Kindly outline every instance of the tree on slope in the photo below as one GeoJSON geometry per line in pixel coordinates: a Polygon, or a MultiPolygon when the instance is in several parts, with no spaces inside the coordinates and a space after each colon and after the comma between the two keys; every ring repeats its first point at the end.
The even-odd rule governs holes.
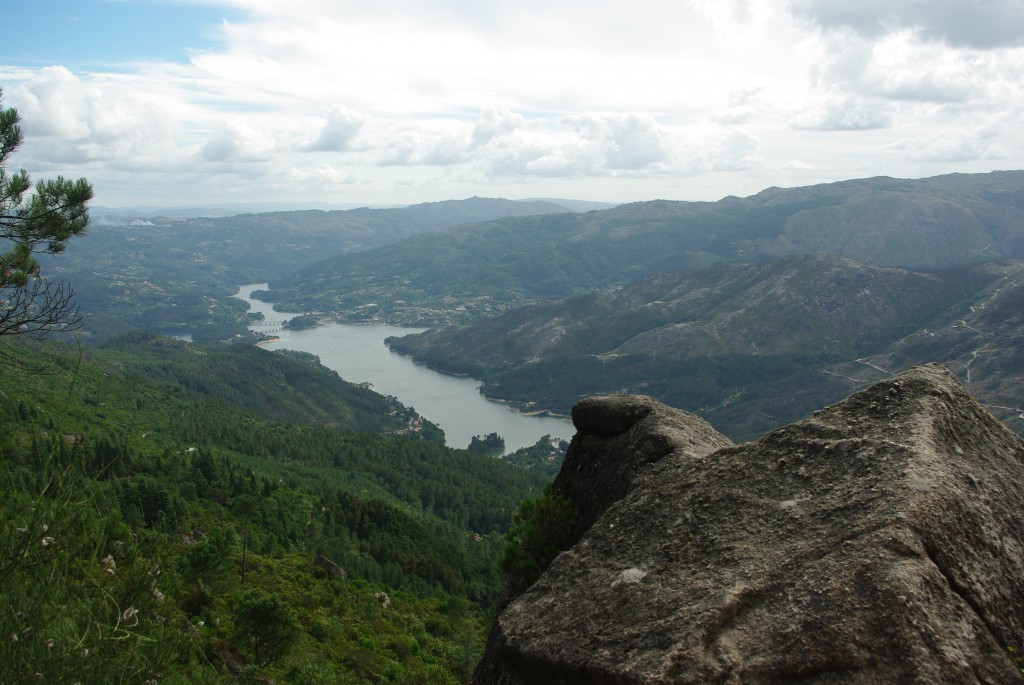
{"type": "Polygon", "coordinates": [[[295,611],[281,596],[258,589],[251,589],[238,600],[234,608],[235,638],[244,643],[248,642],[252,646],[256,662],[261,665],[265,665],[289,652],[297,641],[302,631],[295,611]]]}
{"type": "Polygon", "coordinates": [[[14,108],[0,109],[0,336],[25,335],[39,339],[54,330],[70,330],[76,328],[80,321],[73,299],[73,290],[65,283],[53,284],[41,276],[36,254],[56,254],[62,252],[68,239],[85,232],[89,219],[86,203],[93,197],[92,187],[84,178],[73,181],[58,177],[37,182],[34,191],[26,200],[31,184],[28,173],[24,170],[8,173],[6,168],[8,159],[23,142],[19,116],[14,108]]]}

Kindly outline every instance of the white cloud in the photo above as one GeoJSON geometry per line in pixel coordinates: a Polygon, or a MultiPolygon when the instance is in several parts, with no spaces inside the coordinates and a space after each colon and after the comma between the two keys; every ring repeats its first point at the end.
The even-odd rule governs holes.
{"type": "Polygon", "coordinates": [[[761,147],[761,141],[746,131],[739,130],[725,136],[711,151],[708,155],[708,166],[715,171],[737,171],[749,169],[759,162],[758,154],[761,147]]]}
{"type": "Polygon", "coordinates": [[[914,162],[939,163],[950,163],[976,161],[988,157],[999,157],[989,152],[990,142],[980,137],[960,134],[947,134],[935,137],[900,140],[890,146],[889,149],[901,152],[904,159],[914,162]]]}
{"type": "Polygon", "coordinates": [[[801,160],[790,160],[782,165],[784,169],[796,171],[800,172],[813,171],[815,167],[811,164],[801,160]]]}
{"type": "Polygon", "coordinates": [[[533,176],[585,177],[660,172],[670,163],[674,153],[672,136],[650,116],[638,113],[617,114],[599,113],[567,115],[556,120],[544,117],[529,119],[523,114],[504,110],[484,109],[473,131],[471,148],[467,153],[481,174],[490,177],[506,177],[518,174],[533,176]]]}
{"type": "Polygon", "coordinates": [[[314,151],[343,151],[351,148],[354,140],[362,128],[366,118],[349,108],[337,105],[332,108],[329,116],[316,141],[311,144],[308,149],[314,151]]]}
{"type": "Polygon", "coordinates": [[[756,36],[778,11],[769,0],[686,0],[686,4],[690,5],[701,16],[707,21],[719,40],[729,42],[741,42],[756,36]]]}
{"type": "Polygon", "coordinates": [[[905,29],[913,30],[926,40],[944,42],[952,46],[985,49],[1024,45],[1024,2],[1020,0],[810,0],[791,0],[791,6],[796,14],[826,29],[849,29],[868,37],[875,38],[905,29]]]}
{"type": "Polygon", "coordinates": [[[450,126],[442,125],[438,127],[406,130],[396,135],[390,136],[376,162],[384,166],[448,165],[459,164],[467,160],[467,153],[470,143],[468,127],[458,124],[450,126]]]}
{"type": "Polygon", "coordinates": [[[971,118],[986,119],[993,112],[1004,112],[1022,100],[1021,84],[1010,75],[1024,59],[1024,50],[1000,50],[984,51],[953,49],[938,43],[921,42],[917,34],[904,29],[873,38],[844,30],[812,35],[803,44],[802,49],[808,62],[814,65],[810,71],[812,89],[799,107],[793,109],[791,123],[798,130],[821,131],[868,131],[891,128],[896,138],[904,138],[908,129],[937,128],[960,125],[971,118]]]}
{"type": "Polygon", "coordinates": [[[201,159],[208,162],[259,162],[269,160],[274,147],[274,142],[265,131],[250,125],[242,119],[233,117],[224,123],[219,131],[211,135],[201,149],[201,159]]]}
{"type": "Polygon", "coordinates": [[[602,116],[593,114],[568,116],[563,121],[579,135],[581,144],[591,147],[599,165],[607,169],[639,169],[666,161],[669,152],[666,132],[650,116],[634,113],[602,116]]]}
{"type": "Polygon", "coordinates": [[[222,24],[220,46],[192,54],[188,63],[138,62],[90,72],[57,67],[0,66],[0,83],[25,120],[26,144],[17,161],[31,170],[89,175],[101,201],[167,190],[178,202],[195,202],[204,192],[233,197],[283,192],[310,198],[322,192],[341,193],[344,201],[415,201],[476,194],[550,195],[554,188],[581,197],[707,199],[789,182],[814,182],[858,175],[922,175],[999,158],[1001,167],[1024,166],[1024,47],[1017,47],[1019,2],[943,0],[732,0],[635,0],[626,11],[612,0],[523,0],[517,3],[482,3],[470,0],[289,0],[171,0],[235,6],[234,21],[222,24]],[[984,5],[966,19],[958,5],[984,5]]]}
{"type": "Polygon", "coordinates": [[[336,168],[328,163],[312,169],[303,169],[295,167],[288,168],[282,175],[288,185],[293,188],[312,188],[322,192],[335,192],[344,187],[352,185],[357,183],[357,178],[351,173],[345,170],[336,168]]]}
{"type": "Polygon", "coordinates": [[[120,168],[139,169],[160,165],[167,169],[177,168],[192,153],[187,143],[180,139],[181,128],[157,100],[133,95],[132,80],[118,77],[99,80],[85,79],[60,66],[52,66],[31,73],[10,91],[10,104],[18,109],[27,140],[21,152],[28,157],[30,166],[40,164],[45,167],[103,162],[120,168]]]}
{"type": "Polygon", "coordinates": [[[563,176],[576,175],[575,162],[562,155],[555,154],[541,156],[529,161],[522,167],[521,171],[534,173],[540,175],[563,176]]]}
{"type": "Polygon", "coordinates": [[[513,132],[526,126],[526,120],[524,116],[505,109],[501,109],[491,106],[482,109],[472,133],[472,143],[474,147],[482,146],[499,137],[513,132]]]}
{"type": "Polygon", "coordinates": [[[55,137],[73,140],[80,140],[89,136],[91,132],[89,121],[95,117],[97,108],[93,104],[92,99],[98,96],[98,92],[88,93],[79,78],[63,67],[54,66],[41,69],[33,78],[16,90],[14,96],[23,119],[23,127],[27,133],[47,137],[55,137]]]}
{"type": "Polygon", "coordinates": [[[761,87],[750,87],[728,93],[723,104],[713,109],[711,115],[716,122],[726,125],[741,124],[749,122],[759,114],[770,108],[765,102],[765,89],[761,87]]]}
{"type": "Polygon", "coordinates": [[[977,81],[977,71],[984,63],[984,58],[945,49],[935,44],[923,44],[915,40],[911,33],[907,31],[890,34],[876,43],[862,77],[861,89],[895,100],[935,102],[966,102],[979,93],[984,84],[977,81]]]}
{"type": "Polygon", "coordinates": [[[524,116],[521,125],[509,128],[474,150],[473,163],[478,175],[487,178],[510,178],[518,176],[578,176],[586,174],[595,164],[579,137],[570,133],[565,127],[543,120],[527,121],[524,116]]]}
{"type": "Polygon", "coordinates": [[[794,128],[799,129],[825,131],[863,131],[891,127],[893,123],[894,109],[891,104],[877,100],[869,100],[848,96],[826,97],[797,114],[792,123],[794,128]]]}

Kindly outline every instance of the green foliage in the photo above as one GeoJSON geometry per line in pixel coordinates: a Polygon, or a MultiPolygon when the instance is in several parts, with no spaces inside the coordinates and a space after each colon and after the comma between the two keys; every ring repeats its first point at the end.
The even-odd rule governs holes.
{"type": "Polygon", "coordinates": [[[59,452],[52,445],[38,456],[38,469],[28,473],[5,463],[0,493],[0,626],[0,682],[76,682],[107,683],[149,680],[170,669],[191,667],[197,659],[196,645],[179,631],[147,618],[159,613],[167,617],[160,560],[164,552],[158,540],[131,535],[101,487],[94,487],[74,468],[57,466],[53,457],[59,452]]]}
{"type": "Polygon", "coordinates": [[[313,314],[302,314],[289,319],[284,326],[293,330],[308,328],[314,328],[318,326],[319,320],[317,316],[313,314]]]}
{"type": "Polygon", "coordinates": [[[277,595],[271,594],[259,589],[251,589],[240,598],[232,609],[235,627],[235,638],[252,647],[257,663],[265,665],[284,656],[293,648],[301,633],[301,629],[296,612],[291,606],[277,595]]]}
{"type": "Polygon", "coordinates": [[[577,515],[570,499],[554,493],[552,487],[547,485],[541,498],[526,500],[522,503],[513,518],[512,525],[505,535],[505,547],[499,563],[514,588],[521,591],[535,582],[559,553],[568,547],[570,529],[577,515]]]}
{"type": "Polygon", "coordinates": [[[552,479],[558,474],[564,460],[569,444],[564,440],[558,440],[556,444],[549,435],[544,435],[534,445],[522,448],[502,457],[503,460],[552,479]]]}
{"type": "MultiPolygon", "coordinates": [[[[193,588],[199,599],[193,601],[198,602],[197,607],[201,608],[205,603],[201,598],[211,591],[219,593],[231,586],[234,574],[234,565],[229,554],[231,546],[227,535],[220,531],[214,531],[203,535],[204,539],[192,542],[186,546],[178,558],[178,563],[180,576],[185,585],[193,588]]],[[[199,613],[193,610],[193,616],[199,613]]]]}
{"type": "Polygon", "coordinates": [[[1018,654],[1016,649],[1012,646],[1008,646],[1005,648],[1008,655],[1021,674],[1024,675],[1024,657],[1018,654]]]}
{"type": "Polygon", "coordinates": [[[36,258],[37,254],[57,254],[63,252],[66,241],[85,232],[89,222],[86,205],[94,193],[85,179],[71,181],[60,176],[37,182],[32,195],[26,201],[25,194],[31,187],[28,173],[23,170],[10,174],[5,170],[9,158],[23,142],[16,109],[0,109],[0,298],[4,303],[0,313],[0,336],[24,335],[39,338],[54,330],[64,330],[75,327],[79,321],[72,299],[72,290],[62,285],[52,286],[40,277],[40,265],[36,258]]]}
{"type": "Polygon", "coordinates": [[[500,453],[504,451],[505,447],[505,442],[503,438],[496,433],[493,432],[485,436],[473,436],[467,450],[474,453],[483,454],[500,453]]]}
{"type": "Polygon", "coordinates": [[[314,355],[285,351],[271,353],[252,345],[204,345],[190,344],[142,332],[135,332],[111,341],[101,350],[91,351],[95,358],[124,369],[125,374],[150,380],[164,392],[211,400],[245,409],[266,418],[324,425],[336,428],[369,432],[398,430],[406,427],[411,411],[392,398],[386,398],[367,389],[343,381],[337,373],[321,365],[314,355]]]}
{"type": "MultiPolygon", "coordinates": [[[[217,389],[232,372],[267,357],[290,375],[320,374],[311,359],[258,351],[253,355],[138,336],[106,349],[77,353],[52,343],[22,344],[17,352],[32,366],[49,365],[44,374],[0,376],[0,636],[18,635],[18,642],[0,640],[1,681],[32,681],[41,672],[47,682],[75,682],[68,673],[86,673],[89,682],[159,678],[160,683],[229,683],[231,667],[243,668],[240,680],[266,677],[326,682],[465,683],[482,649],[487,609],[495,603],[503,579],[497,565],[503,531],[517,502],[540,489],[541,479],[503,462],[421,440],[384,434],[361,434],[324,426],[261,417],[217,389]],[[275,597],[293,610],[299,631],[288,653],[267,652],[234,610],[250,589],[275,597]],[[320,553],[344,568],[347,579],[331,578],[311,562],[320,553]],[[195,359],[209,371],[204,394],[185,385],[202,381],[188,369],[195,359]],[[391,598],[387,608],[374,596],[382,591],[391,598]],[[52,651],[69,644],[82,646],[75,651],[52,651]]],[[[389,412],[400,410],[388,401],[374,400],[389,412]]],[[[283,386],[277,394],[287,404],[290,391],[283,386]]]]}

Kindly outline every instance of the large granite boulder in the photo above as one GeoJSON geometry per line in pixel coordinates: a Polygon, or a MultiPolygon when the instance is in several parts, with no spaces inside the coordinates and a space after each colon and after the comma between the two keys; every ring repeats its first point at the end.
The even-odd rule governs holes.
{"type": "Polygon", "coordinates": [[[504,680],[478,677],[477,682],[562,683],[1009,683],[1023,680],[1005,648],[1024,644],[1024,442],[981,408],[947,370],[933,364],[904,373],[753,443],[706,452],[687,450],[686,420],[670,427],[651,417],[679,414],[655,407],[652,400],[617,400],[628,412],[619,417],[605,399],[592,417],[611,411],[575,440],[558,483],[593,519],[572,548],[558,556],[539,580],[500,611],[492,636],[492,655],[504,680]],[[662,457],[637,464],[636,448],[661,443],[662,457]],[[607,464],[627,485],[621,495],[601,473],[607,464]],[[599,472],[580,467],[575,475],[567,470],[590,462],[599,472]]]}
{"type": "Polygon", "coordinates": [[[572,409],[572,419],[576,430],[562,467],[553,484],[554,492],[572,500],[577,515],[569,543],[576,543],[606,509],[623,497],[641,481],[649,466],[670,455],[680,458],[700,458],[733,443],[702,419],[683,411],[669,407],[647,396],[622,394],[591,397],[580,402],[572,409]]]}
{"type": "MultiPolygon", "coordinates": [[[[671,454],[698,459],[732,443],[703,420],[686,412],[669,407],[647,396],[618,394],[587,398],[573,407],[572,416],[576,432],[568,449],[564,463],[553,485],[553,492],[572,501],[576,517],[569,534],[568,546],[578,542],[597,518],[632,489],[648,466],[671,454]]],[[[479,685],[512,685],[516,682],[497,656],[503,647],[503,637],[496,622],[490,632],[484,656],[475,671],[472,682],[479,685]]],[[[498,606],[499,613],[521,593],[518,578],[506,584],[498,606]]]]}

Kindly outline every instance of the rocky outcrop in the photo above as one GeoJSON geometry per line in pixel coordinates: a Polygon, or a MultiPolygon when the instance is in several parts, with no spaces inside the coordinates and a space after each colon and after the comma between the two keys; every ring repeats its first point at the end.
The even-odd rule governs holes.
{"type": "Polygon", "coordinates": [[[347,575],[344,569],[336,563],[320,554],[315,554],[313,561],[314,565],[322,570],[328,577],[341,580],[345,580],[347,575]]]}
{"type": "Polygon", "coordinates": [[[981,408],[946,369],[930,364],[889,379],[754,443],[702,452],[685,446],[724,442],[724,438],[687,431],[703,423],[644,398],[589,399],[573,417],[579,431],[557,484],[581,510],[579,541],[556,558],[540,579],[501,610],[492,633],[491,667],[478,672],[476,682],[563,683],[1009,683],[1023,680],[1004,648],[1024,642],[1024,442],[981,408]]]}
{"type": "MultiPolygon", "coordinates": [[[[572,416],[576,431],[553,487],[555,494],[570,498],[577,516],[569,533],[568,545],[576,544],[600,515],[629,492],[647,467],[672,454],[680,458],[700,458],[732,443],[703,420],[688,413],[667,406],[647,396],[635,395],[610,395],[584,399],[573,408],[572,416]]],[[[498,657],[503,648],[503,636],[496,623],[489,635],[486,651],[474,674],[473,683],[493,685],[511,685],[516,682],[498,657]]],[[[519,595],[518,584],[510,581],[497,605],[500,612],[519,595]]]]}
{"type": "Polygon", "coordinates": [[[573,502],[577,516],[570,537],[570,543],[575,544],[605,510],[624,496],[641,480],[646,467],[671,455],[675,458],[700,458],[733,443],[703,420],[686,412],[669,407],[647,396],[635,395],[611,395],[588,398],[573,406],[572,417],[577,432],[572,441],[553,487],[556,494],[566,496],[573,502]]]}

